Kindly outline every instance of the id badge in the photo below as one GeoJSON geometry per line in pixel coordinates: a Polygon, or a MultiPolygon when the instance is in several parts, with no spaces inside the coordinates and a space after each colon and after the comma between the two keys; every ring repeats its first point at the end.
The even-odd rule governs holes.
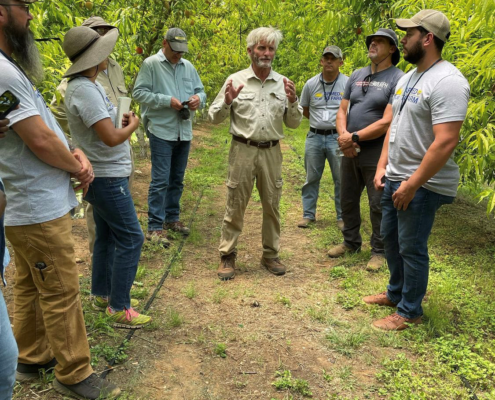
{"type": "Polygon", "coordinates": [[[389,140],[390,143],[394,143],[397,131],[397,125],[399,124],[392,124],[391,126],[389,140]]]}
{"type": "Polygon", "coordinates": [[[330,112],[327,110],[323,111],[323,113],[322,120],[325,121],[329,121],[330,117],[330,112]]]}

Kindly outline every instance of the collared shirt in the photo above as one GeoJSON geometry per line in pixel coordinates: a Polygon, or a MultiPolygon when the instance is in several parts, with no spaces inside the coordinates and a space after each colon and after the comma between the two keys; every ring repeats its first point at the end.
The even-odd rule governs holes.
{"type": "MultiPolygon", "coordinates": [[[[109,58],[108,66],[106,71],[101,71],[98,75],[97,80],[103,87],[107,96],[116,108],[118,105],[118,97],[128,97],[128,91],[125,84],[125,78],[121,66],[113,59],[109,58]]],[[[50,107],[57,121],[65,133],[69,135],[69,129],[64,101],[68,83],[68,79],[63,79],[57,88],[58,95],[54,95],[50,107]]]]}
{"type": "Polygon", "coordinates": [[[188,141],[192,140],[192,120],[195,112],[191,110],[191,116],[187,121],[180,118],[177,111],[171,107],[171,101],[173,97],[182,102],[187,101],[192,95],[198,95],[200,99],[200,108],[204,107],[206,100],[206,96],[203,85],[195,68],[188,60],[182,59],[173,67],[160,48],[158,53],[144,60],[138,75],[133,92],[134,99],[141,104],[141,113],[145,128],[151,133],[162,140],[175,141],[179,140],[188,141]]]}
{"type": "Polygon", "coordinates": [[[283,76],[271,70],[264,83],[258,78],[251,67],[229,76],[209,109],[209,117],[212,122],[217,124],[223,121],[230,115],[231,120],[230,129],[231,134],[255,141],[279,140],[284,138],[283,131],[283,123],[290,128],[297,128],[302,120],[302,110],[297,100],[293,103],[289,103],[284,88],[283,76]],[[231,78],[235,89],[243,83],[244,87],[230,106],[224,102],[226,84],[231,78]]]}

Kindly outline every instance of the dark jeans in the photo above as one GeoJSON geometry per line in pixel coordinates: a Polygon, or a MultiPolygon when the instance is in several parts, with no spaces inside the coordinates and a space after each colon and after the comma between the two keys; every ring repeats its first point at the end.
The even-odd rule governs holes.
{"type": "Polygon", "coordinates": [[[390,300],[398,305],[398,314],[406,318],[415,318],[423,315],[421,304],[427,288],[429,272],[429,259],[427,243],[433,225],[436,212],[443,204],[452,204],[454,197],[438,194],[424,188],[420,188],[406,210],[396,210],[393,204],[392,195],[398,188],[401,182],[387,180],[382,199],[383,217],[381,231],[384,240],[386,257],[390,274],[387,296],[390,300]]]}
{"type": "Polygon", "coordinates": [[[184,189],[183,181],[187,165],[190,146],[190,141],[168,141],[160,139],[150,133],[149,134],[152,168],[151,175],[152,180],[149,187],[148,200],[148,231],[163,230],[163,222],[174,222],[179,221],[180,209],[180,200],[184,189]]]}
{"type": "Polygon", "coordinates": [[[382,216],[382,212],[380,203],[382,192],[375,190],[373,181],[376,171],[376,166],[359,166],[359,158],[353,158],[343,157],[341,167],[341,194],[342,216],[345,228],[343,232],[344,238],[344,244],[352,250],[360,250],[362,243],[362,238],[360,233],[361,219],[360,201],[363,190],[366,186],[368,196],[372,229],[371,242],[372,254],[384,254],[383,242],[380,233],[380,228],[382,216]]]}
{"type": "Polygon", "coordinates": [[[93,255],[92,280],[92,295],[110,297],[109,303],[113,309],[119,311],[130,308],[130,292],[136,273],[144,238],[137,216],[128,186],[128,177],[124,178],[95,178],[84,199],[93,205],[93,213],[96,226],[96,236],[93,255]]]}

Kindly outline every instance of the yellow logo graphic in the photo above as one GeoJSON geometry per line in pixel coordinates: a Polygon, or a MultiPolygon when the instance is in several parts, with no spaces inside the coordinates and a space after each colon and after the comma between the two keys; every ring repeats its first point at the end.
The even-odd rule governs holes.
{"type": "Polygon", "coordinates": [[[395,94],[400,95],[404,92],[403,91],[402,88],[398,89],[397,93],[395,94]]]}
{"type": "Polygon", "coordinates": [[[322,93],[317,93],[316,92],[315,97],[320,98],[322,97],[322,93]]]}
{"type": "Polygon", "coordinates": [[[422,92],[422,90],[418,90],[417,95],[420,95],[422,92]]]}

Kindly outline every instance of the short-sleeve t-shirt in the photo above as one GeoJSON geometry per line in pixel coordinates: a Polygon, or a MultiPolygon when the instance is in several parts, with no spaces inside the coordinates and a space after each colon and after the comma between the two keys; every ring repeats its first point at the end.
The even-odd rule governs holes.
{"type": "Polygon", "coordinates": [[[346,84],[349,78],[341,72],[333,83],[325,83],[321,73],[306,81],[302,91],[300,103],[301,107],[309,107],[310,122],[310,126],[317,129],[335,129],[336,125],[336,116],[345,90],[346,84]]]}
{"type": "MultiPolygon", "coordinates": [[[[403,71],[393,66],[372,75],[370,80],[366,79],[371,73],[371,67],[367,66],[353,72],[347,83],[343,98],[350,101],[350,107],[347,118],[347,131],[352,133],[365,128],[370,125],[383,118],[384,112],[394,93],[397,82],[404,75],[403,71]],[[365,94],[363,90],[363,86],[368,88],[365,94]]],[[[360,141],[359,145],[361,148],[358,158],[360,165],[367,166],[376,166],[380,157],[386,130],[381,137],[367,141],[360,141]]]]}
{"type": "MultiPolygon", "coordinates": [[[[466,115],[470,93],[469,83],[457,68],[447,61],[442,61],[425,73],[418,82],[421,73],[417,73],[416,69],[411,71],[398,82],[392,104],[393,110],[393,118],[390,130],[388,153],[388,163],[385,176],[392,181],[402,181],[407,179],[417,170],[430,146],[434,142],[433,126],[437,124],[464,120],[466,115]],[[402,101],[409,92],[407,99],[401,112],[402,101]]],[[[453,158],[454,153],[442,168],[422,186],[436,193],[449,196],[456,196],[459,179],[459,169],[453,158]]]]}
{"type": "Polygon", "coordinates": [[[0,53],[0,94],[8,90],[16,96],[20,101],[19,109],[14,110],[7,116],[10,120],[10,128],[6,133],[4,138],[0,140],[0,175],[4,181],[7,204],[5,215],[5,226],[12,226],[30,225],[47,222],[62,217],[78,204],[70,180],[70,174],[60,169],[52,167],[39,159],[29,148],[13,128],[19,122],[31,117],[40,116],[48,128],[52,130],[68,149],[68,144],[63,132],[43,99],[41,94],[17,66],[0,53]]]}
{"type": "Polygon", "coordinates": [[[128,177],[131,173],[131,167],[130,145],[128,140],[112,148],[104,143],[92,127],[97,122],[109,117],[114,125],[116,116],[116,109],[107,96],[103,88],[98,82],[94,83],[84,77],[72,79],[68,84],[65,99],[68,123],[73,140],[86,155],[92,164],[95,177],[128,177]]]}

